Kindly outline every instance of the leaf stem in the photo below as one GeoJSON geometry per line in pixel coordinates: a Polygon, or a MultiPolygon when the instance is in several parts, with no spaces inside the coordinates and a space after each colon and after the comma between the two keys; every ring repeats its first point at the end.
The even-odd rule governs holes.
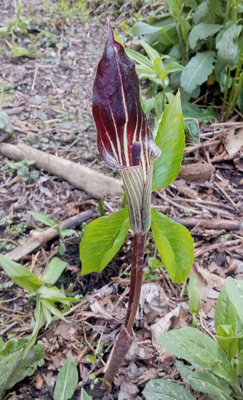
{"type": "Polygon", "coordinates": [[[144,262],[144,246],[146,238],[146,234],[135,234],[134,239],[132,261],[131,282],[129,298],[128,307],[125,323],[125,328],[126,326],[128,332],[131,333],[139,303],[140,294],[141,290],[142,282],[142,278],[144,262]]]}
{"type": "Polygon", "coordinates": [[[146,238],[146,234],[141,233],[137,233],[134,237],[133,251],[132,258],[132,263],[131,280],[128,307],[125,323],[120,332],[117,340],[114,346],[106,367],[104,379],[104,383],[102,384],[102,388],[106,390],[106,382],[111,383],[113,382],[114,378],[117,373],[122,362],[133,341],[131,333],[139,304],[140,295],[142,282],[142,277],[144,261],[144,246],[146,238]]]}

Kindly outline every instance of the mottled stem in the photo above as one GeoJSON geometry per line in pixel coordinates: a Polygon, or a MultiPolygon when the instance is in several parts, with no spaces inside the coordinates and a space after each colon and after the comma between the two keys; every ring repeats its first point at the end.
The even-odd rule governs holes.
{"type": "MultiPolygon", "coordinates": [[[[144,259],[144,246],[146,238],[146,234],[138,233],[134,237],[133,251],[132,258],[131,281],[128,308],[124,326],[121,330],[118,337],[107,365],[104,378],[106,382],[113,383],[114,378],[117,373],[122,362],[133,341],[131,333],[139,304],[140,295],[142,282],[142,278],[144,259]]],[[[105,383],[101,385],[105,390],[105,383]]]]}
{"type": "Polygon", "coordinates": [[[146,234],[135,234],[134,239],[132,261],[131,280],[128,307],[125,323],[125,328],[126,326],[128,332],[131,334],[139,303],[142,282],[142,278],[144,263],[144,246],[146,238],[146,234]]]}

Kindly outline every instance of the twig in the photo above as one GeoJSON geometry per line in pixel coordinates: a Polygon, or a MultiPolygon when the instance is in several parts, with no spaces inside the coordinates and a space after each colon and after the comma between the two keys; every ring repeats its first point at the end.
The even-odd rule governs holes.
{"type": "Polygon", "coordinates": [[[243,228],[243,221],[237,220],[215,219],[204,219],[192,217],[185,217],[183,218],[175,217],[171,219],[181,224],[188,228],[201,227],[205,228],[206,229],[214,229],[219,230],[223,229],[228,231],[237,230],[242,230],[243,228]]]}
{"type": "Polygon", "coordinates": [[[215,184],[218,188],[223,194],[226,198],[226,199],[230,201],[230,202],[233,206],[233,207],[237,208],[238,207],[231,198],[221,186],[216,182],[214,182],[215,184]]]}
{"type": "Polygon", "coordinates": [[[0,336],[2,336],[11,329],[19,323],[16,321],[13,322],[1,331],[0,332],[0,336]]]}
{"type": "Polygon", "coordinates": [[[215,249],[219,249],[223,246],[228,246],[234,244],[242,243],[242,239],[237,239],[239,240],[231,240],[223,242],[217,243],[211,244],[213,245],[205,246],[205,247],[201,249],[196,252],[195,253],[195,258],[205,253],[211,252],[210,251],[215,249]]]}

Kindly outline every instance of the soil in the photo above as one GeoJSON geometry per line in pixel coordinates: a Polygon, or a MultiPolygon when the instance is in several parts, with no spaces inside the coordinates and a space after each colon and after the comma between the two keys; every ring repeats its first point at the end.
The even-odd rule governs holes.
{"type": "MultiPolygon", "coordinates": [[[[172,317],[169,328],[178,328],[189,324],[191,319],[188,306],[188,299],[181,285],[173,284],[163,268],[156,271],[155,279],[151,276],[143,282],[149,293],[144,290],[140,309],[134,328],[134,347],[129,351],[110,394],[99,389],[104,366],[124,319],[129,292],[129,278],[133,235],[130,231],[124,245],[103,272],[81,276],[81,264],[79,256],[79,244],[85,230],[85,224],[76,227],[76,235],[64,240],[66,251],[60,258],[69,264],[57,283],[58,288],[63,287],[67,293],[81,297],[82,301],[65,314],[70,324],[55,318],[47,329],[41,328],[37,341],[43,344],[46,350],[43,366],[37,368],[34,374],[15,385],[6,395],[9,400],[53,400],[56,377],[67,357],[72,355],[78,363],[79,382],[72,400],[79,399],[82,386],[94,400],[127,399],[141,400],[145,398],[142,393],[147,382],[155,378],[166,377],[179,382],[180,378],[175,366],[175,357],[167,352],[161,354],[154,345],[151,330],[151,326],[169,312],[180,306],[179,316],[172,317]],[[89,359],[101,342],[102,350],[96,355],[94,365],[89,359]]],[[[14,134],[2,139],[13,144],[25,143],[43,151],[77,162],[119,179],[118,174],[107,167],[100,158],[96,145],[96,131],[91,113],[92,95],[92,85],[97,64],[102,54],[107,31],[105,18],[108,14],[113,25],[123,37],[122,21],[133,19],[133,13],[138,10],[145,16],[149,9],[146,2],[136,2],[132,11],[128,3],[124,2],[119,14],[113,2],[94,5],[86,22],[70,17],[57,16],[41,1],[23,0],[23,15],[29,17],[33,26],[26,34],[16,29],[5,39],[0,40],[0,78],[6,84],[10,84],[15,95],[9,98],[3,109],[11,118],[14,134]],[[36,58],[11,58],[10,54],[13,44],[28,47],[31,41],[38,53],[36,58]]],[[[210,179],[202,170],[197,180],[179,176],[170,187],[153,193],[152,198],[153,206],[170,217],[179,219],[186,225],[185,217],[195,217],[199,220],[225,220],[225,227],[209,229],[198,223],[190,230],[194,240],[195,256],[193,271],[198,274],[200,287],[202,291],[202,303],[197,326],[201,331],[214,333],[213,318],[216,300],[227,276],[243,279],[243,254],[242,231],[227,229],[227,221],[242,221],[242,206],[243,180],[239,154],[228,154],[225,149],[227,134],[235,128],[235,132],[242,127],[238,119],[226,124],[219,122],[201,128],[198,144],[188,142],[183,164],[192,169],[196,166],[206,165],[210,167],[210,179]],[[210,144],[210,139],[218,139],[218,144],[210,144]]],[[[12,160],[0,155],[0,251],[5,254],[28,240],[31,230],[43,229],[43,225],[32,218],[26,211],[38,211],[53,219],[61,221],[88,209],[94,209],[94,219],[98,214],[98,202],[86,193],[50,174],[36,169],[34,165],[11,164],[12,160]]],[[[25,337],[31,333],[31,317],[34,312],[35,303],[26,296],[26,292],[12,283],[1,268],[0,273],[0,334],[5,342],[13,337],[25,337]]],[[[21,263],[30,268],[38,277],[42,274],[47,260],[58,254],[59,239],[54,239],[22,258],[21,263]]],[[[2,25],[16,14],[13,3],[5,2],[0,12],[2,25]]],[[[121,199],[106,198],[104,204],[106,214],[119,210],[121,199]]],[[[157,254],[151,235],[148,235],[145,263],[157,254]]],[[[202,395],[194,394],[197,399],[205,399],[202,395]]]]}

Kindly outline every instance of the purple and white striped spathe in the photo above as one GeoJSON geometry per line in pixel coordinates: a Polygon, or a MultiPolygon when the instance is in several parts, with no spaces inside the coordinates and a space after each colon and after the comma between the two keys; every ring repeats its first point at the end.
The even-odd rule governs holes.
{"type": "Polygon", "coordinates": [[[139,82],[134,63],[128,58],[122,45],[114,39],[112,28],[109,26],[109,35],[105,47],[104,53],[99,63],[93,90],[93,114],[98,133],[98,140],[97,138],[98,149],[104,161],[112,168],[120,169],[137,165],[141,165],[145,174],[153,160],[159,156],[160,152],[155,144],[154,139],[139,101],[139,82]]]}

